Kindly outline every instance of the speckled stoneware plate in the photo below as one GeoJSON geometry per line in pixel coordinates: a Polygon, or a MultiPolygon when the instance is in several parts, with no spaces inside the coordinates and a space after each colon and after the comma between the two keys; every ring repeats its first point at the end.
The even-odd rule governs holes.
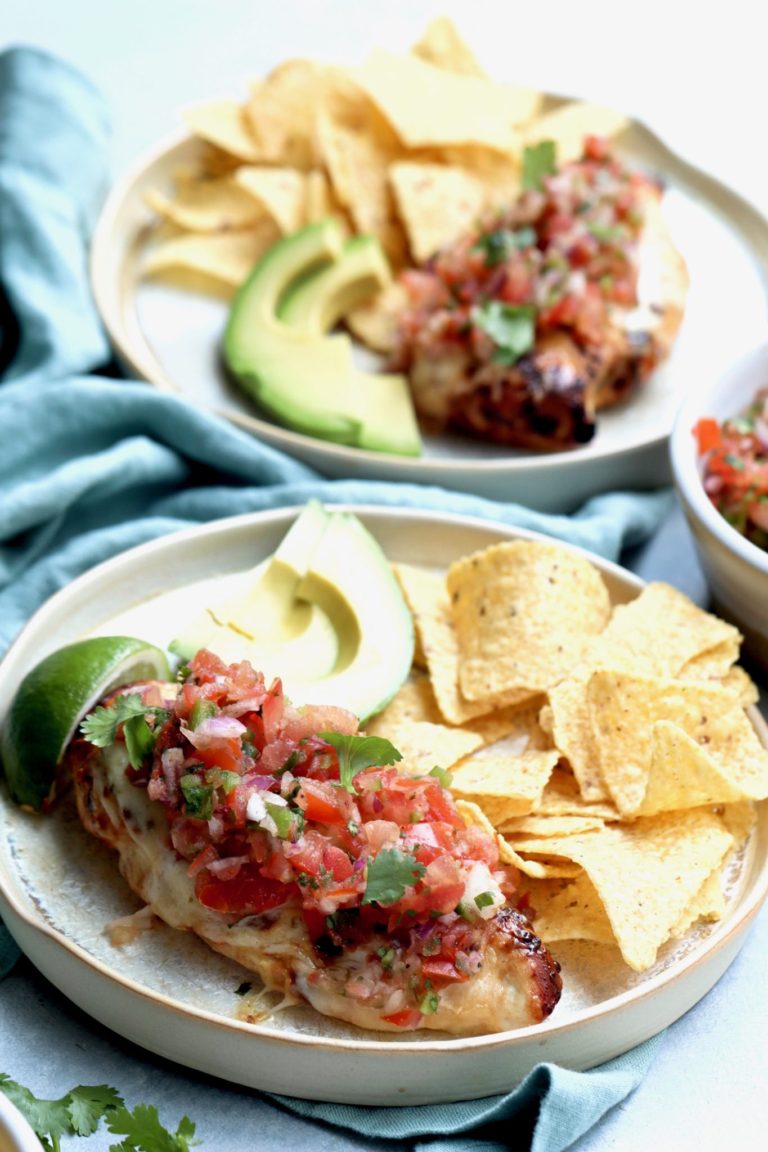
{"type": "MultiPolygon", "coordinates": [[[[727,915],[717,925],[701,928],[662,950],[656,967],[640,975],[631,972],[602,945],[557,945],[557,955],[563,966],[565,996],[545,1025],[466,1039],[425,1033],[380,1035],[337,1024],[304,1007],[285,1011],[257,1026],[237,1019],[243,1001],[235,992],[249,974],[192,937],[166,928],[140,933],[126,946],[115,948],[105,933],[105,925],[141,906],[119,875],[114,857],[84,832],[66,804],[46,819],[17,810],[0,786],[0,913],[26,955],[77,1005],[120,1035],[176,1062],[246,1086],[310,1098],[373,1105],[411,1104],[481,1097],[506,1091],[542,1060],[575,1069],[586,1069],[617,1055],[663,1029],[695,1004],[715,983],[737,953],[752,918],[768,891],[768,808],[764,805],[746,850],[727,878],[727,915]]],[[[29,622],[0,665],[0,707],[6,709],[22,676],[48,652],[83,635],[120,631],[167,644],[198,599],[195,588],[246,570],[273,552],[298,510],[289,509],[225,519],[133,549],[85,574],[47,602],[29,622]]],[[[462,555],[502,539],[531,535],[470,519],[405,510],[396,512],[353,507],[392,560],[443,567],[462,555]]],[[[619,567],[593,557],[617,603],[636,597],[642,584],[619,567]]]]}
{"type": "Polygon", "coordinates": [[[91,267],[93,294],[118,355],[130,373],[225,416],[266,443],[306,462],[325,476],[395,480],[439,485],[551,511],[571,511],[593,494],[614,488],[655,487],[671,480],[666,445],[676,409],[687,391],[762,337],[768,320],[768,222],[734,192],[681,159],[645,126],[633,122],[620,139],[626,159],[658,173],[665,179],[664,211],[675,241],[688,265],[691,280],[686,316],[670,359],[630,401],[600,416],[598,432],[591,443],[566,452],[538,454],[507,449],[455,436],[426,436],[421,458],[393,456],[334,444],[283,428],[264,416],[228,380],[217,354],[226,319],[225,302],[141,279],[140,268],[154,219],[143,198],[148,189],[170,191],[173,174],[196,157],[200,144],[184,136],[162,146],[117,183],[107,201],[94,238],[91,267]]]}

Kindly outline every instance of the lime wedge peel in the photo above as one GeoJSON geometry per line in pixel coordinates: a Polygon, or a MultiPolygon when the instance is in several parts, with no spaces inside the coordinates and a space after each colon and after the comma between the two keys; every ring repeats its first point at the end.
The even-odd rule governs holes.
{"type": "Polygon", "coordinates": [[[136,680],[149,679],[169,680],[171,675],[168,659],[162,650],[138,638],[122,636],[100,636],[81,640],[56,650],[42,660],[22,680],[0,730],[0,761],[12,799],[20,805],[39,810],[52,800],[56,786],[57,768],[81,720],[109,691],[136,680]]]}

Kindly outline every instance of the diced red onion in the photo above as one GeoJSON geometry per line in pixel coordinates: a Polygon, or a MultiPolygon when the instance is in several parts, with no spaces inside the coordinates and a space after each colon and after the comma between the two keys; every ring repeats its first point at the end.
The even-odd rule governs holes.
{"type": "Polygon", "coordinates": [[[246,727],[236,718],[219,714],[205,719],[193,730],[183,726],[181,730],[183,734],[195,748],[205,748],[219,740],[238,739],[247,731],[246,727]]]}

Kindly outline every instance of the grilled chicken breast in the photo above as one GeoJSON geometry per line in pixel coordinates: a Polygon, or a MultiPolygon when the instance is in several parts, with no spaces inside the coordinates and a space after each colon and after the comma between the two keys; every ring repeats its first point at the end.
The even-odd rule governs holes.
{"type": "Polygon", "coordinates": [[[591,440],[596,431],[596,413],[625,399],[668,357],[683,318],[688,284],[687,268],[672,240],[661,209],[661,189],[653,180],[624,169],[600,141],[590,142],[583,159],[565,166],[545,181],[544,190],[528,190],[506,211],[402,278],[411,300],[400,321],[394,367],[408,374],[417,411],[429,428],[449,427],[494,442],[541,451],[570,449],[591,440]],[[531,325],[531,340],[521,340],[521,325],[531,325]]]}
{"type": "MultiPolygon", "coordinates": [[[[268,884],[266,901],[241,883],[250,864],[242,853],[260,857],[264,873],[278,874],[277,858],[263,849],[268,842],[282,851],[280,867],[300,853],[302,867],[312,868],[305,848],[322,827],[339,839],[341,826],[306,820],[302,836],[279,845],[252,822],[238,834],[238,857],[227,857],[220,835],[218,855],[207,838],[208,865],[226,878],[221,883],[199,866],[199,853],[186,852],[191,824],[182,804],[173,806],[151,797],[167,789],[172,759],[186,781],[195,769],[195,748],[189,748],[184,764],[167,752],[180,746],[168,733],[177,721],[170,719],[158,736],[164,780],[136,772],[121,737],[103,749],[78,738],[69,748],[67,767],[72,776],[79,814],[86,829],[116,851],[122,876],[153,912],[171,927],[195,933],[212,947],[259,976],[266,988],[313,1006],[319,1013],[367,1029],[386,1032],[423,1028],[458,1034],[483,1034],[539,1023],[555,1008],[561,994],[560,968],[531,930],[523,914],[497,895],[493,867],[477,861],[488,848],[471,834],[464,848],[478,858],[468,866],[473,883],[463,882],[434,913],[416,914],[420,884],[404,891],[412,906],[410,917],[393,914],[398,905],[385,895],[381,906],[350,890],[361,870],[356,864],[345,881],[325,845],[325,889],[312,891],[308,873],[297,870],[283,884],[249,872],[249,884],[268,884]],[[478,904],[483,915],[461,916],[451,908],[461,896],[490,887],[478,904]]],[[[402,793],[411,804],[415,786],[423,809],[428,788],[444,819],[432,826],[441,841],[447,834],[448,798],[435,782],[402,781],[389,768],[373,782],[369,797],[390,803],[402,793]]],[[[374,855],[393,851],[393,839],[408,849],[391,820],[365,820],[365,790],[361,785],[360,802],[352,801],[366,868],[371,872],[374,855]]],[[[432,870],[433,894],[449,890],[437,877],[446,866],[424,825],[410,844],[414,869],[417,854],[432,870]]],[[[252,789],[268,800],[277,797],[261,774],[252,789]]],[[[320,804],[320,783],[305,780],[303,787],[311,788],[312,804],[320,804]]],[[[262,802],[245,801],[253,818],[263,809],[262,802]]],[[[307,806],[327,821],[335,820],[332,812],[307,806]]],[[[280,741],[288,730],[284,723],[273,735],[280,741]]],[[[339,802],[350,812],[347,793],[339,802]]]]}

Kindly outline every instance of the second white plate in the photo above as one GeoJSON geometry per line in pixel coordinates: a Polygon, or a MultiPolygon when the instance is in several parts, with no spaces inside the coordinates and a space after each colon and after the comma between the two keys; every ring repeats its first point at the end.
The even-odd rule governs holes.
{"type": "Polygon", "coordinates": [[[667,183],[663,206],[673,236],[689,267],[691,284],[685,320],[670,359],[627,403],[601,415],[594,441],[569,452],[537,454],[504,448],[455,436],[427,436],[422,458],[397,457],[329,443],[282,427],[265,418],[228,380],[217,353],[227,314],[224,302],[140,279],[140,266],[153,218],[143,199],[150,188],[171,192],[173,174],[198,153],[198,141],[180,137],[141,162],[116,185],[104,208],[94,239],[91,270],[96,301],[116,350],[129,371],[160,388],[182,394],[197,406],[216,411],[264,442],[306,462],[327,477],[366,478],[435,484],[548,511],[571,511],[593,494],[616,488],[653,488],[670,481],[666,444],[675,413],[687,390],[724,366],[763,335],[768,321],[768,222],[735,193],[672,153],[648,128],[634,121],[620,141],[626,159],[658,173],[667,183]]]}

